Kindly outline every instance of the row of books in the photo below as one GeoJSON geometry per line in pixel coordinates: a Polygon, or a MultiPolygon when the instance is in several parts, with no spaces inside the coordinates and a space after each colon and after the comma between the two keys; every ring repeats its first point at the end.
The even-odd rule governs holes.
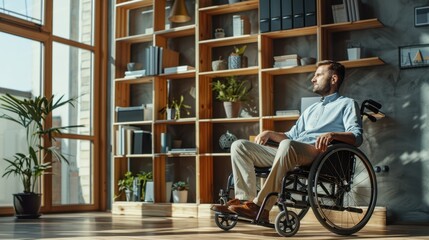
{"type": "Polygon", "coordinates": [[[284,67],[288,67],[299,66],[300,64],[300,56],[296,54],[288,54],[290,55],[286,55],[274,56],[274,65],[273,67],[277,68],[284,67]]]}
{"type": "Polygon", "coordinates": [[[358,0],[343,0],[343,4],[332,5],[332,10],[334,23],[353,21],[359,21],[360,19],[360,1],[358,0]]]}
{"type": "Polygon", "coordinates": [[[116,132],[116,155],[144,154],[152,154],[152,133],[133,126],[123,126],[121,124],[116,132]]]}
{"type": "Polygon", "coordinates": [[[143,68],[145,69],[130,71],[125,71],[125,78],[135,78],[145,76],[152,76],[162,74],[164,68],[174,67],[178,66],[179,62],[179,53],[170,49],[157,46],[150,46],[145,49],[143,63],[143,68]]]}

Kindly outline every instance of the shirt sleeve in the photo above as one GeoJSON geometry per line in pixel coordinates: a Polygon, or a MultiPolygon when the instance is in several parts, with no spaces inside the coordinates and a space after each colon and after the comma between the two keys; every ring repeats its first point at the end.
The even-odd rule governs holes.
{"type": "Polygon", "coordinates": [[[355,137],[355,146],[359,146],[363,143],[363,138],[362,133],[363,135],[362,122],[359,106],[356,101],[352,100],[352,101],[345,109],[343,120],[345,131],[353,133],[355,137]]]}
{"type": "Polygon", "coordinates": [[[285,132],[285,134],[288,139],[295,140],[297,139],[302,131],[304,131],[304,124],[303,115],[301,115],[298,119],[294,126],[287,132],[285,132]]]}

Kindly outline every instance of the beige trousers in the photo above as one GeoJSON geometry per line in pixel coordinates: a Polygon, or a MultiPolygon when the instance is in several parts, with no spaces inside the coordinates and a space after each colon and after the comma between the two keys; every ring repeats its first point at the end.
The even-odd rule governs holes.
{"type": "MultiPolygon", "coordinates": [[[[280,192],[282,179],[288,171],[292,170],[297,166],[310,165],[320,152],[312,145],[311,145],[287,139],[280,142],[279,147],[275,148],[254,143],[247,140],[238,140],[233,143],[231,147],[231,160],[234,179],[235,197],[241,200],[253,200],[254,203],[260,206],[267,195],[271,192],[280,192]],[[271,171],[260,191],[257,196],[256,181],[256,177],[254,167],[271,167],[271,171]]],[[[271,197],[267,202],[265,209],[270,210],[277,200],[277,197],[271,197]]]]}

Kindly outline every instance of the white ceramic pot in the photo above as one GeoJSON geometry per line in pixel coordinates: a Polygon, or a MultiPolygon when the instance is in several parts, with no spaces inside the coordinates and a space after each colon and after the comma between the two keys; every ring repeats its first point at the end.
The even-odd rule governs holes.
{"type": "Polygon", "coordinates": [[[187,203],[188,190],[187,192],[187,190],[180,191],[174,190],[173,193],[173,202],[176,203],[187,203]]]}

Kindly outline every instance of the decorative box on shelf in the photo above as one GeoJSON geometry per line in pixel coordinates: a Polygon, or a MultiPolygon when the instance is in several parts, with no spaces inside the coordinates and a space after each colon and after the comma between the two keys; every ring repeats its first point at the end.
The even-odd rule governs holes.
{"type": "Polygon", "coordinates": [[[145,105],[128,107],[116,107],[117,118],[117,122],[124,122],[141,121],[152,120],[152,108],[149,103],[145,105]]]}

